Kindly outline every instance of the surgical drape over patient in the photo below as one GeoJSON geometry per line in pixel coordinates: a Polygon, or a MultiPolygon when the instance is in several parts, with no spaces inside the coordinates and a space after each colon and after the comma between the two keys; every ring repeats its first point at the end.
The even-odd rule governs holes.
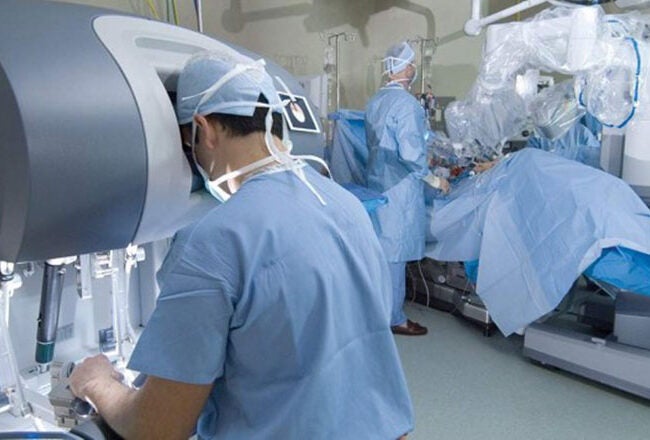
{"type": "MultiPolygon", "coordinates": [[[[428,228],[426,256],[443,261],[480,261],[477,290],[502,332],[508,334],[532,322],[552,310],[558,304],[581,273],[621,288],[650,295],[650,267],[650,211],[627,184],[614,176],[565,158],[531,148],[527,148],[506,158],[491,170],[456,183],[449,195],[431,194],[431,204],[426,210],[428,228]]],[[[350,175],[350,170],[363,169],[366,164],[358,153],[364,146],[362,129],[357,124],[346,124],[346,130],[352,131],[338,147],[349,150],[344,161],[339,161],[340,175],[350,175]]],[[[591,156],[579,154],[571,159],[584,160],[591,156]]],[[[587,145],[580,145],[580,150],[598,150],[587,145]]],[[[449,140],[439,136],[439,143],[450,144],[449,140]]],[[[593,121],[586,120],[587,127],[593,126],[593,121]]],[[[583,137],[572,138],[573,144],[583,137]]],[[[341,113],[340,118],[352,118],[341,113]]],[[[441,150],[434,146],[434,154],[441,150]]],[[[575,151],[568,148],[564,153],[575,151]]]]}
{"type": "MultiPolygon", "coordinates": [[[[501,331],[507,335],[552,311],[562,299],[578,276],[599,259],[605,250],[616,247],[628,249],[644,255],[650,255],[650,211],[628,185],[620,179],[588,166],[537,149],[527,148],[506,158],[491,170],[463,181],[446,197],[433,200],[426,256],[443,261],[479,261],[477,291],[501,331]]],[[[650,294],[650,283],[645,282],[645,293],[650,294]]]]}

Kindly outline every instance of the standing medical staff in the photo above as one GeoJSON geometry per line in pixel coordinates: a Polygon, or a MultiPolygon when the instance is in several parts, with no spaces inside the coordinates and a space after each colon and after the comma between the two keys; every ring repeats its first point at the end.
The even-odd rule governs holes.
{"type": "Polygon", "coordinates": [[[281,115],[282,104],[262,63],[221,55],[198,56],[190,60],[179,76],[177,113],[185,144],[190,147],[208,191],[223,203],[202,219],[178,232],[158,276],[161,292],[154,311],[139,340],[128,367],[148,375],[145,384],[137,391],[123,385],[105,356],[86,359],[71,375],[71,389],[76,395],[92,402],[111,427],[126,439],[149,439],[188,438],[195,429],[200,439],[398,439],[413,429],[412,405],[389,323],[390,301],[386,263],[369,220],[361,204],[352,195],[290,153],[290,145],[281,115]]]}
{"type": "Polygon", "coordinates": [[[424,196],[424,183],[447,192],[449,186],[446,180],[431,175],[427,165],[427,150],[425,140],[427,123],[423,108],[408,91],[416,76],[415,53],[406,41],[390,48],[384,60],[385,72],[389,79],[388,83],[373,96],[366,106],[365,124],[369,153],[367,168],[367,183],[369,188],[382,193],[388,198],[388,203],[371,214],[376,232],[389,263],[392,282],[393,300],[391,323],[393,334],[422,335],[427,334],[427,329],[417,323],[407,319],[403,311],[403,304],[405,296],[405,262],[423,259],[427,221],[424,196]]]}

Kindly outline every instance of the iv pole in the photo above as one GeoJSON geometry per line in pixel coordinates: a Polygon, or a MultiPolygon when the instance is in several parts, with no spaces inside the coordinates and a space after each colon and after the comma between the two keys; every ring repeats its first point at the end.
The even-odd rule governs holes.
{"type": "Polygon", "coordinates": [[[356,34],[349,33],[345,32],[338,32],[340,33],[330,34],[326,35],[327,43],[328,46],[334,46],[335,50],[335,66],[336,98],[335,102],[336,106],[336,111],[340,110],[340,70],[339,66],[340,60],[340,43],[341,39],[347,42],[356,40],[356,34]],[[334,44],[331,42],[334,41],[334,44]]]}
{"type": "Polygon", "coordinates": [[[425,87],[425,62],[424,64],[426,46],[431,43],[433,44],[433,49],[434,53],[437,45],[436,39],[432,38],[426,38],[419,36],[417,36],[413,39],[408,40],[409,43],[413,43],[419,45],[420,57],[420,93],[424,93],[425,87]]]}

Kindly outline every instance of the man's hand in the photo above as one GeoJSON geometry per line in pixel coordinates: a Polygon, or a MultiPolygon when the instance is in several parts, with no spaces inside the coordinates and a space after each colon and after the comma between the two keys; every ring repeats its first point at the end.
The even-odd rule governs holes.
{"type": "Polygon", "coordinates": [[[96,390],[97,386],[102,383],[105,379],[111,379],[120,382],[123,378],[121,374],[115,369],[106,356],[101,355],[87,358],[75,367],[69,379],[70,384],[70,388],[73,394],[81,399],[88,400],[96,390]]]}
{"type": "Polygon", "coordinates": [[[484,162],[476,164],[473,169],[476,173],[480,173],[488,170],[492,168],[497,162],[495,159],[494,161],[484,162]]]}
{"type": "Polygon", "coordinates": [[[444,178],[440,177],[440,189],[443,193],[447,194],[449,191],[450,190],[450,186],[448,180],[444,178]]]}
{"type": "Polygon", "coordinates": [[[449,192],[449,182],[444,178],[435,176],[432,174],[428,174],[423,180],[432,187],[436,189],[440,189],[445,194],[449,192]]]}
{"type": "Polygon", "coordinates": [[[77,397],[91,401],[100,416],[124,439],[150,440],[186,439],[191,437],[198,418],[213,387],[213,383],[199,385],[172,381],[149,375],[142,387],[136,390],[121,383],[121,375],[113,367],[105,356],[100,355],[86,359],[75,368],[70,377],[70,388],[77,397]]]}

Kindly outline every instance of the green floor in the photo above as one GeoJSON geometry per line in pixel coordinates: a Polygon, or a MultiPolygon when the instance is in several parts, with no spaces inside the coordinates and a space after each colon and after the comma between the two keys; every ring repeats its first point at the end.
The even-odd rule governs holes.
{"type": "Polygon", "coordinates": [[[449,314],[415,305],[408,305],[406,310],[408,317],[429,327],[429,334],[423,337],[397,337],[397,342],[407,377],[416,414],[416,427],[408,440],[459,439],[465,440],[516,439],[587,439],[650,440],[650,402],[576,376],[556,370],[547,369],[532,363],[521,355],[523,337],[513,336],[506,339],[498,332],[490,338],[483,337],[479,328],[449,314]]]}

